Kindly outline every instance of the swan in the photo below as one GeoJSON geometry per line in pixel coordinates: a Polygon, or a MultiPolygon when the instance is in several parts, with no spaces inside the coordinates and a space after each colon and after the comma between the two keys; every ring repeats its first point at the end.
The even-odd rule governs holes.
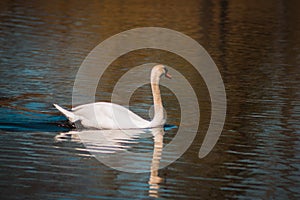
{"type": "Polygon", "coordinates": [[[166,77],[171,79],[171,76],[168,72],[167,68],[163,65],[159,64],[154,66],[151,71],[150,79],[153,98],[154,108],[154,118],[150,121],[144,119],[123,106],[117,104],[106,102],[99,102],[86,104],[78,106],[69,111],[63,108],[56,104],[53,104],[61,113],[67,117],[69,121],[73,123],[80,120],[82,126],[86,128],[107,129],[124,129],[145,128],[149,128],[160,127],[164,125],[165,121],[161,96],[160,94],[159,83],[160,78],[164,75],[166,77]]]}

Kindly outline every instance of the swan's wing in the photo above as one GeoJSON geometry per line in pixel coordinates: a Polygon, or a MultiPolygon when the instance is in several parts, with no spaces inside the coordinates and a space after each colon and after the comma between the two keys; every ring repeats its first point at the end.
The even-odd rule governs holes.
{"type": "Polygon", "coordinates": [[[97,103],[87,104],[76,107],[72,109],[72,110],[75,115],[80,117],[81,122],[84,126],[100,128],[107,129],[120,129],[141,128],[145,128],[149,126],[150,122],[145,120],[126,108],[122,106],[116,104],[104,102],[99,102],[97,103]]]}

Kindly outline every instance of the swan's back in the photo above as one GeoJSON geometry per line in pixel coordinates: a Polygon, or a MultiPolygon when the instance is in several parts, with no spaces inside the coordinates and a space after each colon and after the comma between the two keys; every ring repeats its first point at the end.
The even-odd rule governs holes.
{"type": "Polygon", "coordinates": [[[82,125],[86,127],[94,127],[102,129],[120,129],[143,128],[149,128],[150,122],[140,117],[131,111],[124,107],[113,103],[103,102],[97,102],[99,103],[94,103],[82,105],[74,108],[72,110],[73,113],[80,118],[82,125]]]}

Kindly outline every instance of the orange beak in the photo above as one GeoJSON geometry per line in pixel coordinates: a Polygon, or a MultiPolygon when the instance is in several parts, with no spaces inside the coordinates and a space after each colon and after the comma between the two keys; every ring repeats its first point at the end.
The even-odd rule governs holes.
{"type": "Polygon", "coordinates": [[[172,79],[172,76],[168,73],[166,73],[165,76],[166,77],[170,79],[172,79]]]}

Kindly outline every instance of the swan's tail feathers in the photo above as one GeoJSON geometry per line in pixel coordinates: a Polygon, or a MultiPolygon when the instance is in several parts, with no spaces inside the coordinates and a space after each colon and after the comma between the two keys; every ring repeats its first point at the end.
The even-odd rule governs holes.
{"type": "Polygon", "coordinates": [[[67,117],[70,122],[75,122],[79,120],[79,117],[77,116],[73,113],[63,108],[56,104],[53,104],[56,109],[57,109],[63,114],[67,117]]]}

